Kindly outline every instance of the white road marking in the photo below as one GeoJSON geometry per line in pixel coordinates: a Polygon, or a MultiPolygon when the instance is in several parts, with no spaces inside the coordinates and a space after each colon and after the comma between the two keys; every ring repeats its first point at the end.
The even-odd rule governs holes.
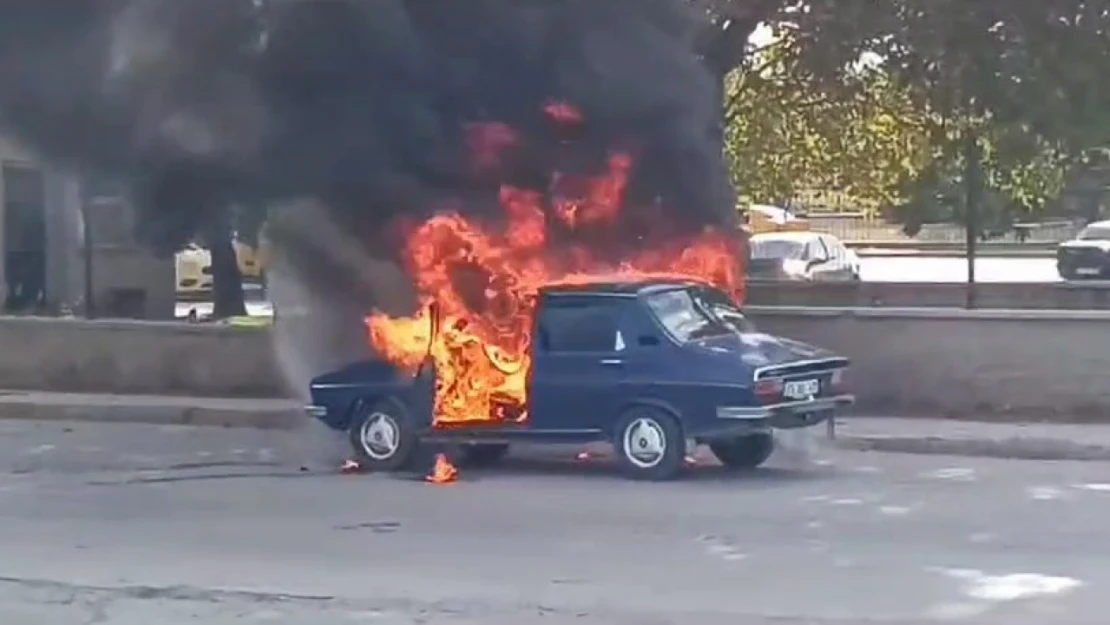
{"type": "Polygon", "coordinates": [[[1064,494],[1062,490],[1058,488],[1049,486],[1038,486],[1027,488],[1027,495],[1032,499],[1042,501],[1050,501],[1063,498],[1064,494]]]}
{"type": "Polygon", "coordinates": [[[928,479],[933,479],[957,481],[973,481],[976,479],[975,470],[968,468],[963,468],[955,467],[953,468],[946,468],[928,472],[922,473],[921,477],[928,479]]]}
{"type": "Polygon", "coordinates": [[[1094,492],[1110,492],[1110,484],[1102,483],[1088,483],[1084,484],[1073,485],[1073,488],[1080,490],[1084,490],[1094,492]]]}
{"type": "Polygon", "coordinates": [[[961,591],[970,598],[988,602],[1009,602],[1040,597],[1065,595],[1083,585],[1081,581],[1073,578],[1032,573],[1023,573],[996,575],[989,575],[979,570],[952,568],[939,568],[934,570],[963,583],[961,591]]]}

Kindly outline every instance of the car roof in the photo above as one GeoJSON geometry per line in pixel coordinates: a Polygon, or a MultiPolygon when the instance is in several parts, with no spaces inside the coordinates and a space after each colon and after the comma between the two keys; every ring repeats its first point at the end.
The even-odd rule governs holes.
{"type": "Polygon", "coordinates": [[[1090,223],[1085,226],[1084,229],[1089,228],[1105,228],[1110,229],[1110,220],[1099,221],[1090,223]]]}
{"type": "Polygon", "coordinates": [[[692,285],[705,285],[706,283],[691,279],[676,278],[672,279],[654,278],[638,279],[604,281],[601,280],[584,282],[548,285],[540,289],[540,294],[546,296],[555,296],[586,295],[634,297],[669,290],[688,287],[692,285]]]}
{"type": "Polygon", "coordinates": [[[779,232],[767,232],[755,234],[750,237],[751,242],[770,241],[783,241],[806,242],[824,234],[811,231],[783,231],[779,232]]]}

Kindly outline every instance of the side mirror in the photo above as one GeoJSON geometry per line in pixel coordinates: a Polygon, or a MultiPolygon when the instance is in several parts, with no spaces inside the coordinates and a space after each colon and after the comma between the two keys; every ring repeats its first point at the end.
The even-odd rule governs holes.
{"type": "Polygon", "coordinates": [[[649,335],[640,335],[637,340],[637,344],[640,346],[656,346],[660,345],[660,341],[657,336],[649,335]]]}

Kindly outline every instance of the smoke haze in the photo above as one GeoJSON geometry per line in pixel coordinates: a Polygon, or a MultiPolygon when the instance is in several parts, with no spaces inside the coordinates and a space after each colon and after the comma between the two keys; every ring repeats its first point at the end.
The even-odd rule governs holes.
{"type": "Polygon", "coordinates": [[[710,135],[718,113],[713,84],[691,51],[693,17],[680,0],[89,0],[76,3],[8,0],[0,6],[0,121],[8,132],[49,159],[127,182],[141,210],[142,230],[151,241],[171,248],[193,233],[208,211],[223,210],[230,202],[264,202],[309,197],[322,201],[345,230],[369,242],[397,214],[420,217],[450,202],[472,213],[488,209],[496,181],[476,181],[470,166],[467,129],[473,123],[502,121],[523,134],[525,147],[502,177],[521,185],[540,184],[557,151],[563,167],[594,168],[604,147],[627,146],[638,156],[633,198],[651,204],[657,197],[683,225],[727,224],[734,214],[719,152],[710,135]],[[549,101],[567,101],[587,118],[572,164],[541,108],[549,101]]]}

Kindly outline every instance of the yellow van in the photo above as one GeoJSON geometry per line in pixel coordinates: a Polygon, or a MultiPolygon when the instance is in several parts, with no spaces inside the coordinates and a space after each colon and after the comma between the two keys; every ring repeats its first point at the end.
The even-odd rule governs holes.
{"type": "Polygon", "coordinates": [[[245,281],[249,281],[258,282],[262,280],[265,268],[263,245],[256,248],[240,241],[237,238],[234,242],[234,247],[241,275],[245,281]]]}
{"type": "Polygon", "coordinates": [[[185,249],[177,253],[175,257],[176,290],[179,295],[196,295],[210,292],[212,288],[211,257],[209,251],[194,244],[189,244],[185,249]]]}
{"type": "MultiPolygon", "coordinates": [[[[179,295],[197,295],[209,293],[212,288],[211,255],[207,249],[195,244],[189,244],[185,249],[177,253],[175,258],[176,290],[179,295]]],[[[244,281],[257,283],[263,280],[265,269],[265,246],[254,247],[235,239],[233,243],[240,272],[244,281]]]]}

